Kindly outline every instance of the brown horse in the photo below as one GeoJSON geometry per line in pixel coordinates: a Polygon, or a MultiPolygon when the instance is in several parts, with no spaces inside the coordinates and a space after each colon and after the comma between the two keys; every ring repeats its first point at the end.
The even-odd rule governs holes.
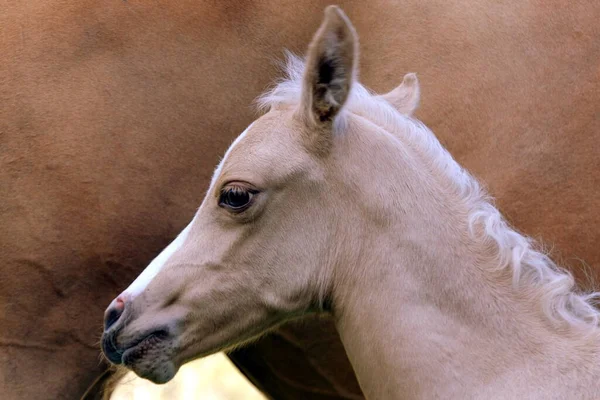
{"type": "MultiPolygon", "coordinates": [[[[242,1],[232,6],[215,2],[148,3],[116,0],[107,3],[34,1],[0,5],[0,167],[0,348],[0,392],[4,399],[39,398],[78,398],[107,367],[98,362],[99,325],[105,305],[129,284],[148,262],[181,230],[194,213],[220,155],[256,114],[248,105],[279,74],[276,65],[265,61],[282,58],[282,47],[302,54],[320,20],[327,1],[242,1]]],[[[385,86],[410,71],[418,71],[424,96],[417,116],[430,126],[458,161],[487,183],[503,212],[519,229],[552,245],[561,264],[571,266],[579,277],[585,276],[580,259],[586,259],[592,272],[600,270],[600,249],[596,244],[599,202],[600,83],[599,4],[593,1],[500,3],[489,1],[409,3],[339,1],[361,34],[361,82],[381,93],[392,88],[385,86]]],[[[292,324],[231,356],[259,387],[276,399],[362,398],[331,323],[318,319],[292,324]]]]}

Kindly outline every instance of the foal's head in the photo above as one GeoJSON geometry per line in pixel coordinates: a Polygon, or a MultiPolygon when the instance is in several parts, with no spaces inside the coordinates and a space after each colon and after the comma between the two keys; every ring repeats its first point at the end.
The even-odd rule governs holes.
{"type": "Polygon", "coordinates": [[[354,112],[362,102],[369,102],[394,113],[410,114],[416,107],[419,95],[418,84],[414,75],[407,75],[400,86],[384,96],[373,96],[356,82],[358,50],[356,34],[344,14],[336,7],[328,7],[323,23],[310,45],[305,65],[292,57],[289,67],[290,79],[262,98],[269,111],[247,128],[229,149],[216,171],[206,196],[191,223],[108,308],[103,343],[105,354],[113,363],[123,363],[141,376],[160,383],[170,380],[181,365],[189,360],[239,344],[290,318],[312,311],[328,310],[339,270],[360,258],[367,241],[360,227],[366,222],[386,225],[385,212],[370,204],[386,196],[385,187],[376,181],[384,179],[386,158],[397,154],[374,154],[385,146],[381,145],[383,130],[369,121],[369,116],[354,112]]]}

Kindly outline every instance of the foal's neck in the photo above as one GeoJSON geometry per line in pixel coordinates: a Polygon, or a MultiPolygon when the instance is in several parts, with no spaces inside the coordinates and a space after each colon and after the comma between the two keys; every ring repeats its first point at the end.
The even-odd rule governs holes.
{"type": "MultiPolygon", "coordinates": [[[[443,227],[422,224],[417,230],[397,229],[375,235],[371,243],[365,243],[364,259],[358,256],[352,277],[347,276],[335,295],[335,312],[340,335],[365,393],[369,399],[499,398],[521,398],[535,388],[535,397],[554,398],[561,390],[573,395],[572,389],[566,389],[575,375],[587,373],[591,377],[589,370],[577,371],[578,365],[598,365],[599,357],[589,349],[597,349],[597,339],[574,339],[568,332],[558,333],[541,312],[536,299],[513,289],[509,273],[491,273],[489,268],[477,264],[480,257],[459,234],[449,238],[443,227]]],[[[587,390],[594,387],[598,383],[590,381],[587,390]]]]}

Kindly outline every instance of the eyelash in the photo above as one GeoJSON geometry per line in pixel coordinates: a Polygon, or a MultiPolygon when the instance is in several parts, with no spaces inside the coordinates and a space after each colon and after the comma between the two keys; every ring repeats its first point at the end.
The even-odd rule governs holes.
{"type": "Polygon", "coordinates": [[[252,205],[254,197],[259,191],[251,189],[238,185],[226,185],[221,191],[219,198],[219,206],[233,212],[241,213],[247,209],[252,205]],[[234,204],[236,200],[240,200],[239,205],[234,204]],[[234,198],[238,195],[238,199],[234,198]]]}

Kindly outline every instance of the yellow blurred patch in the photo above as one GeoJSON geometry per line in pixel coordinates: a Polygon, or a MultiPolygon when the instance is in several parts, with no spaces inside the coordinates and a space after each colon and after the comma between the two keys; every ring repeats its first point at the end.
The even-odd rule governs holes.
{"type": "Polygon", "coordinates": [[[183,366],[173,380],[164,385],[156,385],[146,380],[141,379],[131,373],[124,377],[111,397],[111,400],[238,400],[265,400],[264,396],[255,388],[246,379],[234,366],[224,354],[220,353],[191,362],[183,366]]]}

